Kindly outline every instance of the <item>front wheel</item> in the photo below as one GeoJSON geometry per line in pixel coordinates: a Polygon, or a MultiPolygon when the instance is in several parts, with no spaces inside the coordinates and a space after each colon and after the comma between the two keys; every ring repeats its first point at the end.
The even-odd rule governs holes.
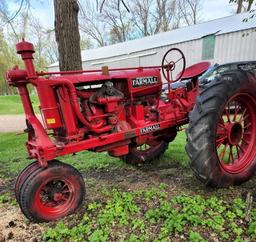
{"type": "Polygon", "coordinates": [[[252,74],[241,71],[224,72],[221,77],[214,80],[202,91],[190,116],[190,121],[187,133],[188,142],[186,146],[186,150],[190,159],[190,166],[197,178],[209,185],[220,187],[225,187],[233,185],[237,185],[247,180],[254,174],[256,167],[256,79],[252,74]]]}
{"type": "Polygon", "coordinates": [[[19,174],[17,178],[16,177],[14,192],[15,190],[15,196],[18,203],[19,203],[20,199],[19,196],[21,188],[25,181],[28,177],[29,176],[34,172],[39,169],[40,169],[40,166],[38,161],[34,161],[26,166],[19,174]]]}
{"type": "Polygon", "coordinates": [[[51,161],[47,168],[42,168],[38,169],[27,178],[21,188],[19,196],[20,200],[19,203],[22,211],[29,220],[36,222],[42,222],[56,220],[74,212],[81,206],[85,192],[85,187],[83,177],[74,167],[57,161],[51,161]]]}

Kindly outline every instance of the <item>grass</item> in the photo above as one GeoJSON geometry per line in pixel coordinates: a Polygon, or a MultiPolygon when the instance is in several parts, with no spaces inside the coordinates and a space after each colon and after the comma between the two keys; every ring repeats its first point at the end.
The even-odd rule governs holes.
{"type": "MultiPolygon", "coordinates": [[[[17,175],[22,168],[26,165],[32,161],[26,160],[26,155],[25,142],[27,138],[26,134],[17,135],[14,133],[0,133],[0,176],[13,176],[17,175]]],[[[128,166],[118,158],[115,158],[107,155],[107,153],[95,153],[87,151],[83,151],[73,155],[69,155],[61,157],[60,158],[61,161],[68,163],[74,166],[78,169],[83,171],[91,169],[98,169],[110,167],[123,167],[128,166]]],[[[179,132],[174,142],[169,145],[169,148],[163,156],[157,162],[167,163],[169,162],[178,161],[185,166],[187,163],[188,158],[184,150],[185,142],[185,132],[179,132]]]]}
{"type": "MultiPolygon", "coordinates": [[[[23,114],[23,108],[20,97],[19,95],[11,95],[7,96],[0,96],[0,115],[13,114],[23,114]]],[[[39,111],[38,107],[39,103],[38,99],[36,95],[31,95],[31,98],[32,104],[36,113],[40,112],[39,111]]]]}
{"type": "Polygon", "coordinates": [[[183,166],[187,166],[188,164],[188,157],[185,151],[186,140],[186,136],[184,131],[180,131],[182,132],[178,132],[177,136],[176,136],[174,141],[169,144],[169,148],[161,158],[160,161],[162,162],[166,162],[175,161],[179,163],[183,166]]]}
{"type": "MultiPolygon", "coordinates": [[[[18,135],[14,133],[0,133],[0,144],[1,142],[0,151],[0,176],[5,177],[11,176],[15,176],[21,171],[23,167],[30,163],[31,161],[26,159],[26,150],[25,146],[26,134],[18,135]]],[[[74,166],[80,170],[85,170],[95,168],[102,168],[110,166],[120,166],[124,165],[123,162],[116,158],[108,156],[104,153],[100,153],[96,155],[94,153],[87,151],[83,151],[74,155],[68,155],[60,158],[61,161],[68,163],[74,166]]]]}

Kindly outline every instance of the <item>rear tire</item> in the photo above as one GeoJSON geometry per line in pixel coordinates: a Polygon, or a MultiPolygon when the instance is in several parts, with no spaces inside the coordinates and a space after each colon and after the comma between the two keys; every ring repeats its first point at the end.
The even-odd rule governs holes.
{"type": "Polygon", "coordinates": [[[85,193],[85,187],[82,175],[72,166],[54,160],[48,163],[48,168],[41,168],[35,171],[29,176],[27,178],[23,184],[19,196],[20,200],[19,204],[25,216],[30,220],[36,222],[44,222],[58,219],[70,214],[77,210],[82,204],[85,193]]]}
{"type": "Polygon", "coordinates": [[[168,149],[168,145],[169,143],[163,140],[160,141],[152,140],[146,143],[141,145],[133,144],[130,147],[129,152],[124,158],[125,162],[129,164],[137,165],[146,163],[158,158],[168,149]]]}
{"type": "Polygon", "coordinates": [[[256,79],[252,74],[242,71],[231,71],[223,74],[207,85],[202,91],[200,95],[197,99],[196,104],[190,116],[190,121],[187,131],[186,129],[187,141],[186,150],[190,160],[190,166],[197,178],[205,184],[218,187],[227,187],[233,185],[237,185],[249,179],[254,174],[256,166],[256,79]]]}

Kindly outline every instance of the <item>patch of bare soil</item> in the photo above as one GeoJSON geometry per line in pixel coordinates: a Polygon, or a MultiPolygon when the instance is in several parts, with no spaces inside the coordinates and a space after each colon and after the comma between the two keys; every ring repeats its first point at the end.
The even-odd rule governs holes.
{"type": "Polygon", "coordinates": [[[18,206],[14,206],[7,203],[0,205],[0,242],[10,241],[17,241],[21,242],[24,241],[29,241],[33,242],[40,241],[42,231],[43,231],[44,226],[42,225],[30,223],[26,221],[18,206]]]}
{"type": "Polygon", "coordinates": [[[162,182],[168,185],[167,191],[172,195],[175,195],[180,193],[185,194],[199,194],[207,196],[216,196],[227,201],[231,201],[235,198],[239,197],[245,199],[247,194],[250,193],[254,199],[254,203],[256,203],[256,190],[255,186],[256,180],[256,176],[252,177],[249,181],[242,184],[243,185],[227,188],[215,188],[207,187],[198,180],[195,177],[190,169],[182,166],[178,163],[164,164],[159,164],[155,163],[145,165],[140,167],[130,167],[125,169],[121,168],[112,169],[101,169],[91,170],[83,173],[84,179],[94,180],[94,184],[86,184],[89,190],[87,188],[87,195],[90,199],[90,189],[97,190],[103,186],[119,188],[126,191],[131,191],[141,189],[146,189],[153,186],[158,187],[162,182]]]}
{"type": "Polygon", "coordinates": [[[0,178],[0,195],[6,193],[7,193],[13,190],[13,184],[14,184],[12,180],[10,179],[6,179],[0,178]]]}
{"type": "MultiPolygon", "coordinates": [[[[42,232],[47,226],[43,224],[37,224],[31,223],[25,218],[20,209],[18,205],[14,205],[9,201],[2,203],[0,203],[0,242],[10,241],[11,242],[23,242],[27,241],[36,242],[41,240],[41,236],[42,232]]],[[[6,179],[0,178],[0,196],[6,194],[10,194],[11,198],[10,199],[14,201],[14,194],[13,189],[14,183],[14,179],[6,179]]]]}
{"type": "Polygon", "coordinates": [[[118,187],[124,190],[130,190],[145,189],[154,186],[159,186],[159,184],[164,183],[168,185],[169,189],[174,190],[197,188],[204,188],[203,184],[202,184],[193,177],[193,175],[188,168],[184,167],[177,163],[167,164],[169,165],[148,164],[138,167],[130,167],[125,169],[121,168],[111,169],[101,169],[91,170],[83,173],[84,177],[88,179],[95,179],[95,181],[101,181],[109,186],[118,187]]]}

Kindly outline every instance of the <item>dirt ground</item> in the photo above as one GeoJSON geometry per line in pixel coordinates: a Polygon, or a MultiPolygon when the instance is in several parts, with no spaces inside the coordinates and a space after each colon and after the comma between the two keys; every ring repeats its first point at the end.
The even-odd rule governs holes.
{"type": "MultiPolygon", "coordinates": [[[[25,117],[22,113],[22,115],[0,115],[0,132],[22,132],[26,127],[25,121],[25,117]]],[[[40,115],[36,116],[41,120],[41,119],[40,115]]]]}
{"type": "MultiPolygon", "coordinates": [[[[255,195],[255,177],[243,185],[226,189],[219,189],[207,188],[194,178],[194,177],[189,169],[182,167],[177,163],[169,165],[159,165],[155,163],[141,167],[134,167],[122,168],[100,169],[88,171],[83,173],[86,184],[87,195],[84,202],[87,203],[93,200],[97,200],[98,192],[102,187],[113,188],[118,188],[127,191],[132,191],[138,189],[143,189],[164,183],[168,185],[168,191],[171,195],[184,194],[203,194],[208,196],[215,195],[226,200],[232,201],[235,197],[245,197],[248,192],[255,195]]],[[[41,241],[42,237],[42,232],[56,223],[38,224],[28,222],[23,215],[17,205],[12,205],[9,203],[5,203],[0,205],[0,242],[9,241],[34,241],[32,242],[41,241]]],[[[13,186],[15,178],[14,177],[9,179],[0,179],[0,193],[4,193],[9,192],[13,195],[13,186]]]]}
{"type": "MultiPolygon", "coordinates": [[[[34,224],[29,222],[24,217],[18,205],[13,205],[9,202],[0,204],[0,242],[11,241],[18,241],[22,242],[29,241],[33,242],[40,241],[42,231],[45,229],[45,225],[34,224]]],[[[0,179],[0,194],[10,193],[12,198],[14,199],[13,188],[14,178],[8,180],[6,179],[0,179]]]]}
{"type": "Polygon", "coordinates": [[[20,211],[19,207],[15,206],[12,206],[8,204],[4,204],[0,209],[1,213],[0,214],[0,240],[1,242],[6,241],[31,241],[35,242],[40,240],[41,235],[44,226],[38,224],[34,224],[26,222],[24,218],[24,217],[20,211]]]}

